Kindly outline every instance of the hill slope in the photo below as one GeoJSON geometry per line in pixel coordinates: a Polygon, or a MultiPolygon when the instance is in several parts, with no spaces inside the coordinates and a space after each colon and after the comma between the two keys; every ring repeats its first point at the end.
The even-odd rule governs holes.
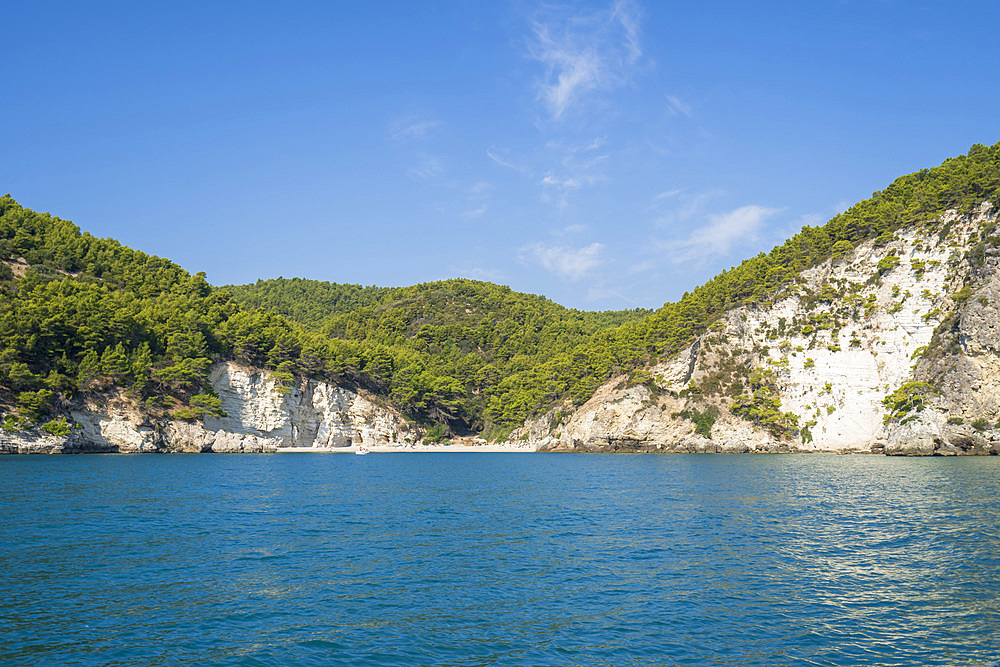
{"type": "Polygon", "coordinates": [[[730,311],[677,356],[645,368],[639,381],[623,375],[604,385],[579,410],[568,404],[531,424],[525,432],[551,449],[722,451],[883,451],[894,453],[1000,452],[1000,431],[993,428],[1000,417],[1000,365],[994,333],[1000,325],[1000,251],[995,247],[996,210],[988,201],[967,215],[953,210],[925,224],[901,229],[885,244],[870,241],[804,272],[770,304],[746,304],[730,311]]]}
{"type": "Polygon", "coordinates": [[[92,237],[67,221],[20,207],[9,195],[0,198],[0,402],[8,429],[62,415],[75,401],[88,395],[119,390],[141,410],[154,416],[174,415],[191,420],[219,411],[208,382],[211,364],[230,358],[271,371],[278,380],[290,386],[298,375],[361,387],[377,385],[378,359],[361,345],[329,340],[271,312],[244,308],[227,293],[209,286],[202,273],[192,276],[172,262],[128,248],[113,240],[92,237]]]}
{"type": "MultiPolygon", "coordinates": [[[[498,437],[529,423],[514,435],[547,439],[550,446],[670,443],[691,434],[750,428],[751,441],[777,446],[869,446],[921,427],[939,433],[932,450],[941,449],[941,426],[916,409],[934,405],[953,421],[995,422],[993,394],[982,394],[955,416],[956,394],[944,385],[977,389],[993,383],[992,346],[979,342],[974,363],[969,341],[985,341],[991,297],[995,216],[989,203],[1000,197],[1000,147],[997,143],[904,177],[820,227],[807,227],[783,245],[740,264],[657,311],[585,313],[488,283],[456,279],[404,288],[344,286],[301,280],[262,281],[250,286],[217,289],[169,262],[81,232],[72,223],[22,208],[10,196],[0,198],[0,402],[7,431],[42,422],[54,433],[67,431],[66,414],[103,396],[130,407],[137,419],[215,423],[265,384],[272,405],[249,421],[230,421],[233,429],[268,423],[270,411],[289,412],[283,401],[331,401],[331,386],[369,397],[365,405],[392,404],[431,435],[486,431],[498,437]],[[893,432],[838,425],[826,417],[841,409],[900,426],[893,432]],[[600,417],[593,406],[632,401],[646,391],[638,409],[615,409],[615,419],[600,417]],[[866,386],[843,385],[838,405],[824,403],[842,377],[866,376],[866,386]],[[867,327],[903,329],[909,338],[877,337],[867,327]],[[820,394],[804,403],[812,387],[805,371],[822,379],[820,394]],[[915,376],[898,356],[917,353],[915,376]],[[652,425],[643,437],[620,420],[652,425]],[[860,403],[846,400],[848,390],[867,397],[860,403]],[[879,349],[887,338],[898,355],[879,349]]],[[[397,418],[371,417],[382,423],[381,438],[403,429],[397,418]]],[[[289,432],[327,433],[307,418],[289,432]]],[[[301,414],[334,414],[314,403],[301,414]]]]}
{"type": "MultiPolygon", "coordinates": [[[[520,293],[489,283],[459,279],[422,284],[404,288],[382,288],[341,285],[298,279],[275,279],[250,285],[224,288],[246,307],[264,307],[285,315],[334,340],[351,341],[382,353],[386,359],[383,380],[392,402],[417,415],[421,410],[457,432],[479,432],[499,424],[489,407],[502,379],[536,368],[569,351],[599,332],[643,319],[651,311],[585,312],[566,308],[538,296],[520,293]]],[[[509,430],[515,422],[498,422],[509,430]]]]}
{"type": "MultiPolygon", "coordinates": [[[[937,219],[948,210],[969,214],[984,201],[1000,197],[1000,144],[989,147],[974,145],[967,155],[949,159],[940,166],[906,175],[819,227],[808,227],[769,253],[750,258],[652,314],[632,313],[605,314],[599,321],[577,313],[579,326],[561,336],[559,328],[544,330],[530,356],[497,366],[492,358],[484,359],[489,377],[477,379],[454,364],[430,370],[460,382],[477,397],[471,410],[487,427],[501,433],[543,413],[567,398],[562,411],[585,403],[606,380],[628,372],[635,382],[646,377],[645,367],[676,355],[708,332],[712,324],[736,307],[768,307],[801,281],[800,272],[852,254],[855,247],[868,242],[874,248],[886,248],[897,231],[923,225],[938,228],[937,219]]],[[[464,280],[395,290],[319,284],[295,280],[265,282],[232,289],[238,300],[250,305],[264,305],[323,329],[324,334],[339,340],[374,340],[385,346],[420,346],[413,342],[425,320],[431,332],[448,320],[427,295],[463,286],[485,290],[496,287],[464,280]],[[333,314],[322,316],[327,307],[333,314]]],[[[548,320],[563,322],[562,315],[548,311],[548,320]]],[[[459,337],[464,341],[477,340],[466,329],[459,337]]],[[[524,326],[528,321],[513,315],[511,322],[524,326]]],[[[443,351],[438,347],[432,349],[435,356],[443,351]]]]}

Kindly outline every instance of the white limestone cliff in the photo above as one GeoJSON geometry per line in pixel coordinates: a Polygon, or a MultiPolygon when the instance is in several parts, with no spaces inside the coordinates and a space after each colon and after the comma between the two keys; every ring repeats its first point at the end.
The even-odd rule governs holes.
{"type": "Polygon", "coordinates": [[[965,257],[983,226],[996,221],[996,210],[986,202],[969,216],[951,210],[935,223],[948,231],[944,238],[930,237],[925,229],[913,228],[898,232],[888,244],[864,243],[843,258],[830,260],[803,273],[796,285],[770,306],[746,306],[729,311],[716,326],[675,357],[647,369],[655,382],[629,386],[626,375],[611,379],[578,409],[566,403],[514,433],[513,438],[526,434],[546,450],[607,451],[803,451],[880,452],[918,454],[949,453],[956,438],[966,443],[960,452],[988,453],[1000,434],[990,428],[973,446],[971,436],[955,435],[954,413],[1000,418],[1000,274],[987,281],[965,305],[956,303],[955,296],[971,276],[965,257]],[[917,424],[886,423],[885,396],[914,376],[914,369],[942,321],[960,307],[962,355],[948,362],[949,371],[932,405],[917,424]],[[744,383],[751,370],[769,372],[783,411],[793,413],[806,432],[796,430],[794,437],[779,437],[728,412],[733,399],[714,385],[737,375],[744,383]],[[678,415],[685,410],[713,405],[721,412],[711,429],[711,439],[696,435],[693,422],[678,415]]]}
{"type": "Polygon", "coordinates": [[[207,430],[249,434],[273,440],[278,447],[301,447],[330,448],[357,445],[385,445],[417,440],[418,430],[396,410],[380,403],[374,396],[322,382],[309,381],[284,393],[267,371],[248,368],[230,362],[217,365],[210,374],[210,382],[221,401],[226,417],[205,419],[204,425],[207,430]]]}
{"type": "MultiPolygon", "coordinates": [[[[969,214],[950,211],[928,225],[901,230],[882,244],[871,241],[808,270],[770,303],[743,306],[729,311],[687,349],[646,369],[645,376],[617,376],[602,386],[580,407],[565,402],[511,434],[511,441],[532,443],[542,450],[730,452],[880,452],[909,455],[1000,454],[1000,330],[1000,252],[993,236],[983,239],[983,230],[996,226],[997,210],[987,202],[969,214]],[[781,411],[794,416],[795,426],[777,432],[732,413],[735,398],[754,375],[764,375],[781,411]],[[902,416],[888,414],[883,398],[911,380],[932,386],[920,411],[902,416]],[[718,409],[718,416],[709,430],[697,434],[692,411],[718,409]]],[[[101,404],[76,405],[69,413],[75,428],[68,436],[0,432],[0,453],[107,451],[128,452],[272,452],[284,448],[334,449],[360,445],[399,445],[418,442],[422,431],[385,402],[367,393],[313,380],[301,380],[293,387],[282,386],[266,371],[228,362],[213,366],[209,380],[225,415],[198,422],[144,416],[123,396],[106,396],[101,404]]]]}
{"type": "Polygon", "coordinates": [[[121,452],[125,453],[170,452],[263,453],[291,447],[322,449],[377,445],[400,445],[418,441],[421,431],[393,408],[383,404],[369,394],[314,380],[302,381],[297,388],[283,388],[265,371],[225,361],[212,368],[209,379],[214,392],[220,397],[225,416],[206,418],[203,423],[173,419],[149,420],[126,401],[112,396],[102,406],[95,403],[77,407],[70,412],[74,428],[68,436],[54,436],[32,432],[11,434],[0,432],[0,453],[121,452]]]}

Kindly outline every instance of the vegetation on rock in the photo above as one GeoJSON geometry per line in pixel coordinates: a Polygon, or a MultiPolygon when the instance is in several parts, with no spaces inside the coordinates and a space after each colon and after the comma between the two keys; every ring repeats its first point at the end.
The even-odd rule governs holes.
{"type": "Polygon", "coordinates": [[[910,381],[904,383],[891,394],[885,397],[883,404],[889,412],[885,418],[886,424],[893,419],[902,423],[917,418],[917,414],[923,410],[927,399],[933,392],[933,387],[927,382],[910,381]]]}
{"type": "MultiPolygon", "coordinates": [[[[400,288],[367,287],[282,278],[239,287],[213,288],[202,273],[192,275],[170,262],[82,232],[68,221],[20,207],[9,195],[0,199],[0,401],[7,414],[2,427],[53,419],[78,395],[113,391],[125,394],[149,413],[196,419],[221,413],[206,378],[213,361],[232,359],[268,370],[287,392],[301,376],[370,389],[437,433],[484,431],[497,437],[566,399],[580,405],[605,381],[619,374],[658,392],[655,381],[643,369],[684,349],[734,306],[771,304],[782,294],[798,290],[810,310],[820,303],[838,303],[836,309],[781,323],[772,338],[829,331],[833,350],[843,324],[874,313],[875,302],[854,296],[861,286],[844,282],[827,284],[816,294],[795,283],[801,271],[829,259],[840,262],[864,242],[887,243],[900,228],[921,224],[926,234],[948,239],[951,224],[931,225],[940,213],[953,207],[967,212],[985,200],[1000,201],[1000,146],[973,146],[968,154],[903,177],[819,227],[806,227],[779,247],[745,261],[654,312],[639,310],[591,313],[564,308],[541,297],[513,292],[510,288],[468,280],[451,280],[400,288]]],[[[797,417],[781,411],[766,371],[759,370],[737,379],[722,371],[698,389],[734,397],[732,411],[783,437],[796,433],[797,417]]],[[[926,390],[905,385],[885,400],[892,419],[900,419],[922,407],[926,390]]],[[[930,351],[953,345],[954,317],[945,315],[930,351]]],[[[985,233],[966,261],[983,263],[995,238],[985,233]]],[[[712,429],[705,412],[691,412],[700,433],[712,429]]],[[[917,279],[928,269],[921,260],[909,261],[917,279]]],[[[887,257],[878,270],[892,271],[901,260],[887,257]]],[[[970,297],[966,288],[954,296],[955,304],[970,297]]],[[[734,372],[746,362],[729,361],[734,372]]]]}

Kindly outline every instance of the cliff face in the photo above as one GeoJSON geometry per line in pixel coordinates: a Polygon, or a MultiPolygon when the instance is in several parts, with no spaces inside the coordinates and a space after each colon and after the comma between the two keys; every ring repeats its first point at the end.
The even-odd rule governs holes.
{"type": "Polygon", "coordinates": [[[282,393],[266,371],[244,368],[231,362],[214,367],[210,380],[221,401],[226,417],[205,419],[204,428],[214,431],[254,434],[274,441],[278,447],[311,447],[328,448],[378,444],[383,445],[417,440],[419,434],[415,426],[405,420],[399,412],[379,402],[372,396],[322,382],[308,381],[286,393],[282,393]]]}
{"type": "Polygon", "coordinates": [[[77,426],[68,436],[53,436],[32,432],[13,434],[0,432],[0,453],[145,452],[272,452],[289,447],[328,448],[416,442],[421,433],[397,411],[380,403],[372,396],[329,384],[310,380],[289,391],[272,380],[269,373],[228,362],[215,365],[210,376],[211,385],[221,400],[225,417],[207,418],[201,423],[167,419],[153,420],[146,419],[126,401],[112,398],[101,405],[93,404],[78,406],[69,413],[77,426]]]}
{"type": "Polygon", "coordinates": [[[606,384],[578,409],[566,404],[514,433],[538,441],[542,449],[589,451],[842,451],[908,454],[995,453],[1000,449],[1000,433],[992,428],[1000,414],[1000,280],[990,242],[982,243],[981,232],[996,222],[996,210],[986,202],[969,216],[952,210],[926,227],[907,229],[880,246],[871,241],[807,271],[772,304],[735,308],[679,356],[648,368],[642,379],[618,377],[606,384]],[[907,413],[892,412],[882,401],[907,382],[927,383],[928,387],[907,413]]]}
{"type": "MultiPolygon", "coordinates": [[[[907,455],[1000,454],[1000,354],[1000,237],[993,236],[999,217],[988,201],[970,213],[954,211],[883,239],[841,249],[838,256],[800,274],[772,300],[732,309],[680,354],[604,384],[580,407],[566,402],[514,432],[511,438],[537,444],[540,450],[599,451],[778,452],[789,451],[872,452],[907,455]]],[[[213,366],[209,381],[225,415],[198,422],[144,417],[124,396],[109,395],[68,411],[75,428],[66,436],[0,432],[0,453],[68,452],[271,452],[290,447],[326,448],[414,443],[423,435],[395,409],[371,395],[323,382],[300,380],[295,387],[282,387],[268,372],[228,362],[213,366]]]]}

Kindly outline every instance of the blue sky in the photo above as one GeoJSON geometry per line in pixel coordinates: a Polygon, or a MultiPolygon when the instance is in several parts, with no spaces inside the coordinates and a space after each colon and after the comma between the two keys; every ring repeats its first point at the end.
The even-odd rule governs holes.
{"type": "Polygon", "coordinates": [[[833,2],[478,2],[134,3],[9,3],[3,14],[0,188],[27,206],[73,220],[85,230],[176,261],[192,272],[204,270],[213,284],[242,283],[282,275],[360,284],[403,285],[458,276],[489,280],[583,309],[657,307],[740,260],[774,246],[806,224],[817,224],[902,175],[1000,139],[1000,6],[993,2],[845,1],[833,2]]]}

